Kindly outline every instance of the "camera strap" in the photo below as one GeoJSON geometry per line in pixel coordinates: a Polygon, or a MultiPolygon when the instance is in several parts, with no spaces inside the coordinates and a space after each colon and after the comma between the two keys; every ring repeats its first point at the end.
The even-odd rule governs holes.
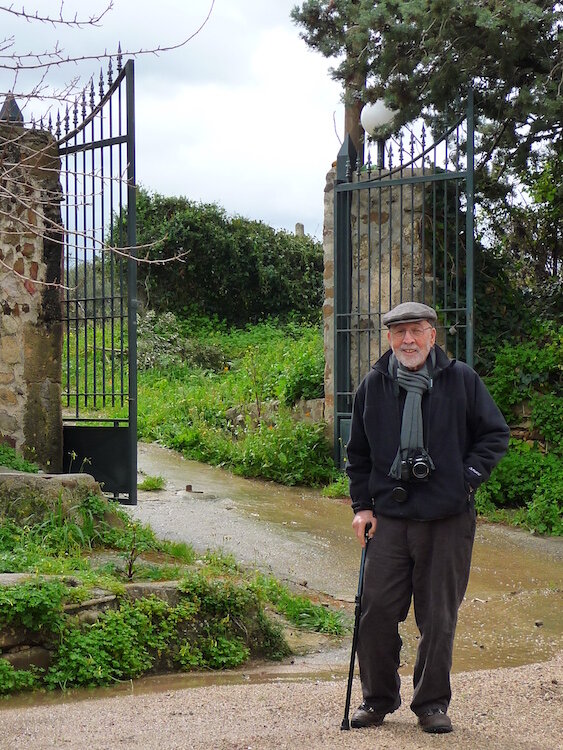
{"type": "Polygon", "coordinates": [[[431,354],[422,368],[417,371],[412,371],[402,366],[392,353],[389,362],[389,373],[406,392],[401,423],[400,444],[388,475],[396,479],[401,479],[401,461],[410,454],[417,453],[422,454],[427,458],[432,470],[434,466],[431,458],[425,449],[424,432],[422,410],[422,395],[431,389],[433,377],[434,364],[432,360],[435,355],[432,349],[431,354]]]}

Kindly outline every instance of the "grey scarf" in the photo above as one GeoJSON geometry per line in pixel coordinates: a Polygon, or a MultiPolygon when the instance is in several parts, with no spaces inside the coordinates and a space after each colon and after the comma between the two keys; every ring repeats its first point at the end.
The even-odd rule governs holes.
{"type": "MultiPolygon", "coordinates": [[[[435,468],[431,458],[424,448],[424,443],[422,409],[422,397],[432,384],[426,363],[419,371],[411,371],[398,362],[393,353],[389,360],[389,372],[393,379],[397,379],[399,386],[407,392],[403,410],[400,439],[400,444],[395,458],[389,472],[389,476],[401,480],[401,462],[406,459],[409,454],[416,453],[426,457],[432,470],[435,468]]],[[[432,364],[435,360],[435,354],[433,349],[431,352],[432,364]]]]}

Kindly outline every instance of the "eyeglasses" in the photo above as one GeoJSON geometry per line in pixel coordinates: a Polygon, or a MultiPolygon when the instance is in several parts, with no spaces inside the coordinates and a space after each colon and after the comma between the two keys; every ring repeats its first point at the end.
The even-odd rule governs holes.
{"type": "Polygon", "coordinates": [[[421,327],[417,326],[415,327],[405,327],[393,328],[391,331],[391,336],[397,340],[401,340],[405,338],[408,331],[412,337],[416,339],[419,339],[423,337],[426,331],[432,330],[432,326],[425,327],[421,327]]]}

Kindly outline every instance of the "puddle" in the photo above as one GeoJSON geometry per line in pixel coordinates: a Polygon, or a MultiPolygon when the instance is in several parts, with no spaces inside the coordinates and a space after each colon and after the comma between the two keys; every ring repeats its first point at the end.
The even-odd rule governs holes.
{"type": "MultiPolygon", "coordinates": [[[[301,488],[288,488],[266,482],[243,479],[221,469],[186,460],[177,454],[154,444],[140,444],[139,449],[139,467],[145,474],[162,474],[168,481],[166,493],[139,493],[139,504],[131,512],[150,523],[160,535],[191,542],[197,550],[220,547],[245,564],[271,571],[276,576],[329,595],[341,603],[352,603],[357,586],[360,552],[351,530],[352,513],[346,501],[325,498],[317,491],[301,488]],[[187,483],[200,493],[185,493],[187,483]]],[[[486,524],[478,524],[469,588],[461,609],[456,639],[454,670],[461,671],[519,665],[548,659],[563,647],[563,619],[561,615],[561,593],[563,589],[563,538],[540,539],[519,531],[486,524]]],[[[417,629],[410,614],[403,628],[405,645],[401,656],[407,665],[414,663],[417,629]]]]}
{"type": "MultiPolygon", "coordinates": [[[[160,537],[188,542],[198,551],[220,548],[231,553],[242,563],[265,571],[308,590],[327,594],[353,618],[353,603],[358,581],[360,550],[351,531],[352,512],[345,501],[325,498],[312,489],[282,487],[271,483],[237,477],[224,470],[188,460],[155,444],[139,445],[139,468],[144,475],[162,475],[168,481],[164,492],[139,492],[138,506],[126,508],[135,517],[150,524],[160,537]],[[191,484],[192,492],[184,491],[191,484]]],[[[562,592],[563,588],[563,538],[544,539],[498,526],[478,524],[469,586],[459,617],[453,667],[454,672],[516,666],[547,660],[563,648],[562,592]]],[[[149,677],[103,689],[71,691],[67,694],[32,694],[0,701],[0,708],[123,694],[157,692],[219,684],[236,684],[282,680],[328,680],[347,677],[351,636],[346,637],[339,646],[331,642],[309,654],[293,658],[293,663],[251,666],[242,671],[149,677]]],[[[409,680],[414,662],[418,632],[411,612],[403,626],[402,672],[409,680]]]]}

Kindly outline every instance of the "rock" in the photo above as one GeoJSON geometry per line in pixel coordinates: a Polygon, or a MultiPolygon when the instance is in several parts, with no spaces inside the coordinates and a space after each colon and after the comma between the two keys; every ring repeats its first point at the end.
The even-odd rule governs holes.
{"type": "Polygon", "coordinates": [[[46,669],[50,666],[52,659],[52,654],[48,649],[38,646],[26,646],[13,650],[0,656],[10,663],[16,669],[21,670],[23,669],[28,670],[33,666],[44,669],[46,669]]]}

